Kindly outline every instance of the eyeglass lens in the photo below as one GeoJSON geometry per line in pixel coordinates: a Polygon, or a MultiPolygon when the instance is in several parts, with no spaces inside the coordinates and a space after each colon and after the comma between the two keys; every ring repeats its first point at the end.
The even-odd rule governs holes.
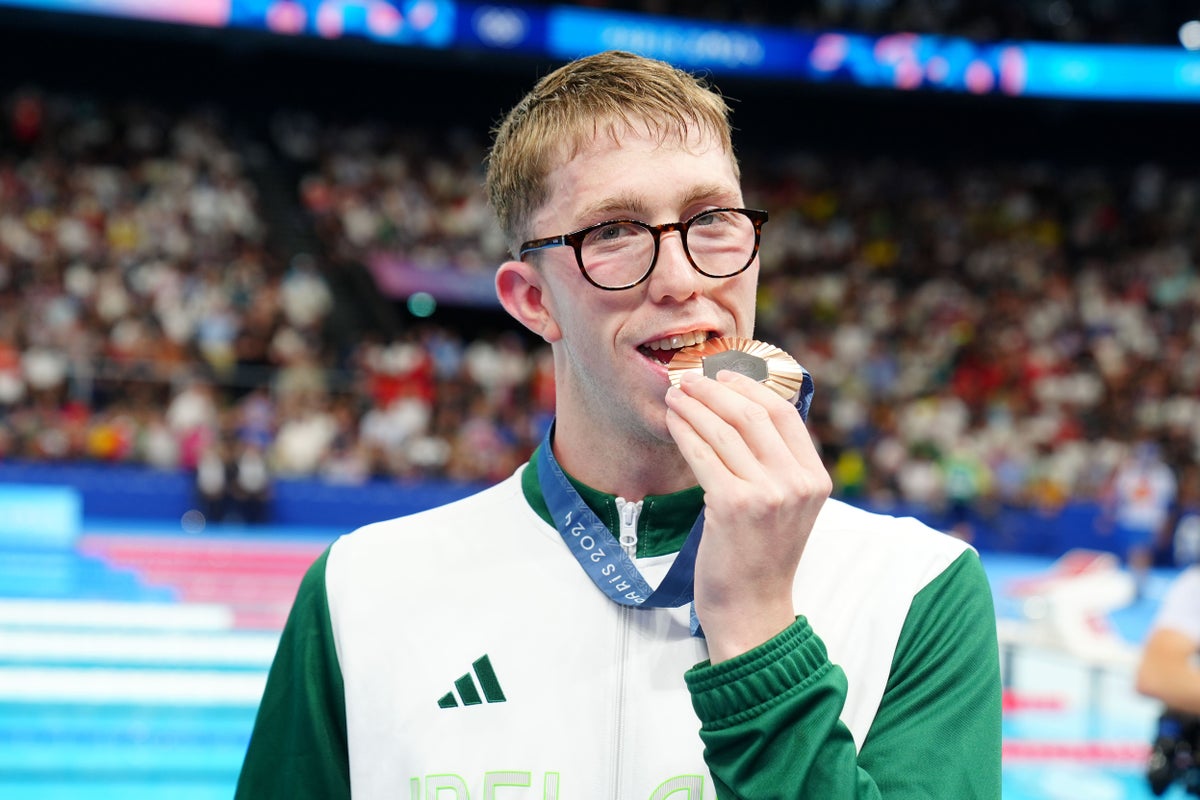
{"type": "MultiPolygon", "coordinates": [[[[645,275],[653,263],[655,252],[655,234],[649,227],[633,222],[617,222],[589,231],[581,244],[580,253],[584,268],[591,280],[602,286],[616,288],[635,283],[645,275]]],[[[752,257],[755,243],[755,225],[749,217],[737,211],[715,210],[692,219],[683,238],[686,249],[695,265],[704,273],[713,277],[725,277],[741,271],[752,257]]]]}

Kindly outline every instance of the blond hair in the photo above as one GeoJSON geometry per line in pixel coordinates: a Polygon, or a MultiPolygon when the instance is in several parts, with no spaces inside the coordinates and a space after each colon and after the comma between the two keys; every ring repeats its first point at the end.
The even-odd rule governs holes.
{"type": "Polygon", "coordinates": [[[621,51],[610,51],[572,61],[543,77],[495,128],[493,144],[487,160],[486,188],[502,232],[512,251],[527,237],[531,216],[548,201],[548,172],[571,158],[586,143],[604,131],[616,140],[626,127],[642,126],[661,141],[686,142],[697,130],[715,135],[738,169],[733,153],[729,108],[723,97],[701,78],[662,62],[621,51]]]}

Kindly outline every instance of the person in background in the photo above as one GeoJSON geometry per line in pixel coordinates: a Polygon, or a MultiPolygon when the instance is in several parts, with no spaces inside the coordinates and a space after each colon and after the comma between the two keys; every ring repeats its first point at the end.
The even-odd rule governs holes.
{"type": "Polygon", "coordinates": [[[195,492],[198,509],[207,522],[214,523],[224,522],[229,511],[232,500],[231,491],[231,479],[234,470],[229,445],[224,439],[219,438],[212,441],[205,446],[198,459],[194,473],[195,492]]]}
{"type": "Polygon", "coordinates": [[[1151,441],[1140,441],[1134,445],[1129,456],[1120,463],[1112,478],[1108,493],[1105,512],[1116,538],[1115,544],[1123,550],[1127,565],[1134,575],[1139,597],[1143,592],[1147,575],[1152,565],[1159,538],[1165,534],[1177,492],[1177,481],[1174,471],[1162,458],[1160,446],[1151,441]]]}
{"type": "Polygon", "coordinates": [[[1200,465],[1193,464],[1183,470],[1180,477],[1178,495],[1170,525],[1171,535],[1169,546],[1171,560],[1174,566],[1183,568],[1200,562],[1200,465]]]}
{"type": "Polygon", "coordinates": [[[1169,710],[1200,716],[1200,671],[1196,659],[1200,649],[1200,565],[1194,565],[1182,571],[1172,584],[1159,609],[1143,647],[1136,675],[1136,688],[1139,693],[1158,700],[1169,710]]]}
{"type": "Polygon", "coordinates": [[[754,335],[759,249],[768,212],[745,207],[726,100],[702,80],[663,63],[619,51],[578,59],[545,76],[499,125],[488,161],[488,192],[513,255],[496,270],[497,296],[510,315],[551,345],[554,368],[555,420],[529,462],[491,488],[445,507],[364,527],[334,542],[305,575],[272,665],[238,784],[237,798],[557,797],[641,798],[1000,798],[1000,683],[994,607],[980,559],[966,543],[911,520],[872,514],[828,498],[832,484],[798,408],[763,384],[731,370],[669,381],[668,363],[684,347],[754,335]]]}
{"type": "Polygon", "coordinates": [[[270,505],[272,497],[272,482],[270,466],[261,446],[255,441],[244,441],[239,444],[233,466],[230,487],[231,501],[241,521],[250,524],[264,524],[270,521],[270,505]]]}

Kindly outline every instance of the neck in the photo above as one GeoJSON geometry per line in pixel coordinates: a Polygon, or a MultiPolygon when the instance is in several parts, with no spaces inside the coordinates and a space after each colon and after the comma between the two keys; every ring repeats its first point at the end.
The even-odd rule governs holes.
{"type": "Polygon", "coordinates": [[[696,479],[671,439],[665,441],[651,437],[640,438],[627,434],[612,434],[593,425],[574,424],[559,417],[556,422],[552,445],[555,458],[569,474],[593,489],[632,500],[641,499],[649,495],[670,494],[696,485],[696,479]]]}

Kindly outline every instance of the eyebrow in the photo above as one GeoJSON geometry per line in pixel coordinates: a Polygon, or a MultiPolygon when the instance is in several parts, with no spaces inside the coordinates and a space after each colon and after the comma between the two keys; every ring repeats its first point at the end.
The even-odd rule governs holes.
{"type": "Polygon", "coordinates": [[[581,219],[611,218],[615,215],[624,214],[635,216],[646,216],[647,208],[641,199],[634,195],[616,195],[607,197],[583,209],[580,214],[581,219]]]}
{"type": "Polygon", "coordinates": [[[732,188],[726,184],[711,183],[693,187],[684,198],[682,203],[684,207],[697,203],[703,200],[711,200],[716,201],[718,205],[741,204],[740,192],[736,187],[732,188]]]}
{"type": "MultiPolygon", "coordinates": [[[[644,220],[649,213],[648,207],[639,195],[614,195],[603,199],[583,209],[580,216],[584,219],[611,218],[615,214],[627,214],[644,220]]],[[[739,202],[737,192],[724,184],[711,183],[694,186],[682,197],[680,207],[687,207],[704,200],[712,200],[719,205],[729,202],[739,202]]]]}

